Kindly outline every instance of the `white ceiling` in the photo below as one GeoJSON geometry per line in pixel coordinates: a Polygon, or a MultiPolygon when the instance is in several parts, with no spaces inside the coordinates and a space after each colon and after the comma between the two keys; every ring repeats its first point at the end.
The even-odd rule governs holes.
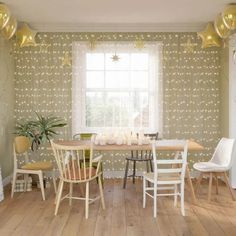
{"type": "Polygon", "coordinates": [[[1,0],[8,5],[11,11],[19,21],[24,21],[28,23],[38,31],[127,31],[196,31],[203,27],[206,22],[213,21],[216,15],[221,12],[227,4],[233,2],[228,0],[1,0]]]}

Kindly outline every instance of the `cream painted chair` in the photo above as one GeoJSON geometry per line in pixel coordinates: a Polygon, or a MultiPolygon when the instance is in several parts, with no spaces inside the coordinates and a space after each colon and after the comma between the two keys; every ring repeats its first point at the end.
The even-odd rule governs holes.
{"type": "MultiPolygon", "coordinates": [[[[30,139],[24,136],[17,136],[19,137],[15,137],[13,145],[14,159],[14,165],[13,176],[12,187],[11,196],[13,199],[14,192],[17,176],[19,174],[23,174],[25,182],[25,184],[24,188],[26,192],[26,190],[28,175],[33,174],[38,175],[43,200],[45,200],[45,196],[43,180],[43,172],[46,171],[53,171],[53,166],[51,162],[50,161],[40,162],[34,162],[30,163],[29,160],[28,152],[31,146],[30,139]],[[24,156],[24,165],[20,166],[19,162],[18,160],[24,156]]],[[[53,172],[53,183],[55,191],[56,193],[56,183],[55,178],[53,172]]]]}
{"type": "MultiPolygon", "coordinates": [[[[184,140],[166,140],[166,146],[178,146],[181,151],[177,152],[174,159],[165,159],[157,160],[157,156],[156,149],[158,146],[158,141],[154,141],[152,145],[153,160],[154,168],[154,173],[144,173],[143,178],[143,209],[146,205],[146,195],[153,198],[154,202],[154,216],[156,219],[157,211],[157,196],[174,196],[174,205],[177,206],[177,198],[179,195],[181,202],[181,212],[183,216],[185,216],[184,201],[184,196],[185,174],[187,162],[188,142],[184,140]],[[153,183],[153,187],[147,187],[147,182],[153,183]],[[171,190],[174,192],[163,192],[161,191],[171,190]],[[152,191],[153,195],[149,192],[152,191]]],[[[162,146],[165,145],[162,140],[162,146]]]]}
{"type": "Polygon", "coordinates": [[[57,215],[59,206],[61,201],[66,198],[69,198],[69,205],[73,204],[72,203],[72,199],[85,200],[85,218],[88,219],[89,209],[89,204],[100,198],[101,198],[102,207],[105,209],[103,190],[101,179],[102,172],[100,167],[102,156],[99,156],[94,158],[93,153],[93,145],[91,141],[90,156],[89,161],[85,154],[86,150],[81,146],[70,146],[60,145],[55,143],[51,140],[51,145],[54,153],[60,174],[60,179],[58,191],[56,201],[55,215],[57,215]],[[89,198],[89,185],[91,181],[96,180],[97,177],[98,179],[99,188],[100,192],[100,196],[93,199],[89,198]],[[73,184],[77,184],[81,185],[81,184],[85,183],[86,187],[86,191],[85,198],[72,196],[73,194],[73,184]],[[63,186],[65,182],[69,184],[69,193],[62,197],[63,186]],[[93,168],[93,164],[97,164],[97,168],[93,168]]]}
{"type": "Polygon", "coordinates": [[[218,177],[222,175],[224,179],[227,186],[228,187],[233,200],[235,201],[236,199],[232,189],[230,185],[229,180],[227,175],[227,171],[229,171],[232,166],[233,158],[236,158],[236,144],[235,139],[222,138],[218,144],[212,157],[210,161],[206,162],[202,162],[196,163],[193,165],[194,169],[195,169],[201,172],[196,185],[196,193],[197,193],[203,177],[205,176],[209,176],[208,200],[209,201],[211,200],[212,182],[213,177],[215,178],[216,182],[216,192],[218,195],[218,177]]]}

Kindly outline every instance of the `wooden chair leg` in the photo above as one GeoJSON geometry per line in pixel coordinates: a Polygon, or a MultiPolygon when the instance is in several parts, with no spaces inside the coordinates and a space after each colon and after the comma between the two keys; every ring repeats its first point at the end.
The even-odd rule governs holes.
{"type": "Polygon", "coordinates": [[[86,189],[85,204],[85,218],[88,219],[89,209],[89,182],[86,182],[86,189]]]}
{"type": "Polygon", "coordinates": [[[209,182],[208,195],[208,202],[212,201],[211,200],[211,196],[212,186],[212,176],[213,176],[212,172],[210,173],[209,174],[209,182]]]}
{"type": "Polygon", "coordinates": [[[56,202],[55,213],[53,214],[57,215],[58,209],[60,204],[62,192],[63,191],[63,187],[64,183],[63,180],[60,179],[58,190],[58,192],[56,198],[56,202]]]}
{"type": "Polygon", "coordinates": [[[227,186],[229,190],[233,201],[235,201],[236,200],[232,187],[231,188],[230,183],[226,172],[224,172],[224,178],[227,186]]]}
{"type": "Polygon", "coordinates": [[[216,187],[216,194],[218,195],[219,194],[218,181],[218,177],[217,173],[215,173],[215,177],[216,187]]]}
{"type": "Polygon", "coordinates": [[[71,206],[72,205],[72,201],[73,189],[73,183],[69,183],[69,205],[71,206]]]}
{"type": "Polygon", "coordinates": [[[124,179],[123,186],[124,190],[126,187],[126,185],[128,173],[129,164],[129,160],[126,160],[126,166],[124,179]]]}
{"type": "Polygon", "coordinates": [[[200,173],[200,175],[197,180],[196,185],[195,191],[197,195],[198,194],[200,185],[201,185],[201,182],[203,177],[203,173],[200,173]]]}
{"type": "Polygon", "coordinates": [[[143,208],[147,207],[146,206],[146,180],[144,176],[143,178],[143,208]]]}
{"type": "Polygon", "coordinates": [[[105,209],[105,204],[103,190],[102,182],[101,177],[102,179],[101,174],[98,178],[99,186],[100,194],[101,202],[103,210],[105,209]]]}
{"type": "Polygon", "coordinates": [[[152,173],[153,171],[153,169],[152,160],[148,161],[150,162],[150,169],[152,173]]]}
{"type": "Polygon", "coordinates": [[[39,181],[42,194],[43,201],[45,201],[45,194],[43,180],[43,174],[42,171],[39,175],[38,173],[39,179],[39,181]]]}
{"type": "Polygon", "coordinates": [[[24,192],[28,191],[27,190],[28,180],[28,174],[24,174],[24,192]]]}
{"type": "Polygon", "coordinates": [[[134,161],[133,164],[133,185],[135,182],[136,168],[136,161],[134,161]]]}
{"type": "Polygon", "coordinates": [[[11,193],[11,197],[12,199],[14,194],[15,188],[15,187],[17,176],[17,174],[14,170],[13,176],[12,185],[11,193]]]}

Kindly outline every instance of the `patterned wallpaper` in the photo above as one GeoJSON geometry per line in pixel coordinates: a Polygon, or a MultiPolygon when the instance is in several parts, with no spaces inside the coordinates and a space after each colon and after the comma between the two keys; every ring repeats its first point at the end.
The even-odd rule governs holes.
{"type": "MultiPolygon", "coordinates": [[[[210,158],[214,148],[221,135],[220,130],[220,56],[221,50],[217,48],[201,49],[201,42],[196,33],[39,33],[37,36],[38,47],[20,48],[14,47],[15,69],[15,89],[16,97],[15,116],[17,120],[24,118],[30,118],[34,116],[33,110],[45,114],[51,113],[65,118],[69,125],[61,133],[61,137],[67,138],[71,138],[71,97],[72,75],[72,67],[67,63],[63,63],[67,54],[71,58],[72,42],[77,41],[88,41],[88,48],[101,41],[134,41],[140,39],[147,41],[159,41],[163,42],[163,59],[164,113],[164,138],[190,138],[194,139],[202,144],[206,147],[205,151],[201,153],[191,153],[190,163],[210,158]],[[186,51],[184,45],[189,40],[191,40],[193,51],[186,51]]],[[[124,157],[127,153],[113,153],[106,156],[105,161],[105,167],[109,170],[124,170],[124,157]],[[111,161],[109,155],[113,155],[115,161],[111,161]]]]}

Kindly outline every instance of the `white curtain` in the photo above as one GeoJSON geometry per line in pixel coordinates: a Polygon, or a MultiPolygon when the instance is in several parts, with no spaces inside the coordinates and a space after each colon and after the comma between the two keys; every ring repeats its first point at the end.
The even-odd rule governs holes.
{"type": "Polygon", "coordinates": [[[72,105],[72,133],[91,132],[99,132],[105,127],[138,129],[142,128],[147,132],[158,132],[162,134],[162,77],[162,43],[158,42],[146,42],[142,49],[136,48],[134,42],[101,42],[97,43],[95,48],[91,49],[89,43],[83,42],[74,42],[72,47],[73,57],[72,105]],[[145,76],[148,76],[148,84],[142,81],[145,76]],[[118,61],[113,61],[114,54],[119,57],[118,61]],[[148,65],[145,68],[145,56],[147,56],[148,65]],[[106,82],[102,81],[104,78],[103,72],[107,75],[106,82]],[[102,66],[110,68],[104,72],[102,66]],[[103,97],[103,93],[106,93],[106,98],[103,97]],[[102,87],[101,84],[107,84],[102,87]]]}

